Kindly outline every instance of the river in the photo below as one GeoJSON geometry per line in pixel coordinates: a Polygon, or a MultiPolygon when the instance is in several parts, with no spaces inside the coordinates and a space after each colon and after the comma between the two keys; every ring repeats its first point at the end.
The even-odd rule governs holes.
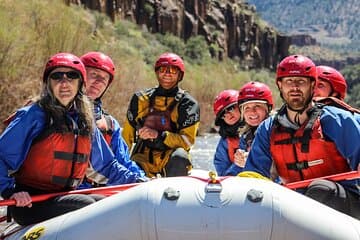
{"type": "Polygon", "coordinates": [[[211,170],[215,170],[215,168],[213,164],[213,158],[215,153],[216,147],[220,137],[218,134],[206,134],[202,136],[198,136],[196,139],[195,145],[193,147],[190,152],[192,158],[193,168],[198,169],[211,170]]]}

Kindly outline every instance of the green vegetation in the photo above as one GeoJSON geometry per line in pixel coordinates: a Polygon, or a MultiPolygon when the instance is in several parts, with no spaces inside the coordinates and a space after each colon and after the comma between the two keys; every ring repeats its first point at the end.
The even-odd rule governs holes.
{"type": "MultiPolygon", "coordinates": [[[[153,70],[153,64],[158,56],[165,51],[175,52],[184,58],[186,70],[185,77],[180,86],[188,91],[199,101],[201,108],[201,122],[200,129],[201,133],[208,131],[212,125],[214,117],[212,107],[213,100],[219,91],[226,89],[239,89],[245,82],[252,81],[266,82],[273,90],[277,108],[281,105],[281,100],[277,92],[274,80],[274,73],[264,70],[244,71],[240,63],[229,59],[219,62],[211,58],[209,52],[219,51],[213,46],[208,46],[203,37],[199,36],[191,38],[186,42],[170,34],[151,34],[135,24],[127,21],[120,21],[113,24],[108,17],[97,12],[88,11],[76,6],[68,7],[64,5],[63,1],[37,0],[20,1],[0,0],[0,78],[3,82],[0,86],[0,112],[4,118],[21,106],[26,100],[39,94],[43,69],[48,57],[58,52],[71,52],[79,56],[88,51],[101,51],[112,57],[116,65],[116,77],[111,87],[104,97],[104,103],[106,107],[122,124],[125,118],[129,99],[134,92],[143,88],[155,86],[157,82],[153,70]]],[[[349,93],[346,100],[355,107],[360,107],[360,65],[354,65],[340,70],[348,81],[349,93]]],[[[315,59],[343,59],[344,55],[318,46],[299,48],[292,46],[289,52],[303,54],[315,59]]]]}
{"type": "MultiPolygon", "coordinates": [[[[62,1],[40,0],[0,0],[0,78],[2,82],[0,86],[0,112],[4,119],[13,111],[20,107],[26,100],[39,94],[43,69],[47,59],[52,55],[58,52],[71,52],[79,56],[88,51],[101,51],[112,57],[116,65],[116,77],[110,89],[104,96],[104,103],[106,107],[122,124],[125,118],[129,99],[134,92],[143,88],[155,86],[157,82],[153,70],[153,65],[157,57],[165,51],[175,52],[184,57],[186,70],[185,77],[180,86],[188,91],[199,101],[201,108],[201,119],[200,132],[208,131],[212,125],[214,117],[212,107],[213,100],[219,91],[231,88],[238,89],[247,81],[255,80],[267,83],[275,90],[274,83],[274,74],[266,70],[252,71],[242,71],[239,63],[229,60],[218,62],[210,58],[208,47],[202,37],[196,37],[189,39],[186,43],[171,35],[150,34],[135,24],[125,21],[121,21],[114,24],[104,15],[88,11],[78,7],[66,7],[62,1]]],[[[274,96],[278,96],[277,91],[274,91],[274,96]]]]}
{"type": "Polygon", "coordinates": [[[349,66],[345,68],[341,71],[347,81],[348,87],[349,90],[350,88],[349,94],[346,99],[346,100],[351,106],[360,107],[360,64],[356,64],[358,65],[349,66]]]}

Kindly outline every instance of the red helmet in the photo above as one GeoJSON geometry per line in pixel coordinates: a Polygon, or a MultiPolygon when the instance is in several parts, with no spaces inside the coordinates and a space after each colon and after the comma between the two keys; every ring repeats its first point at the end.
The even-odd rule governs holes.
{"type": "Polygon", "coordinates": [[[114,78],[115,71],[115,67],[113,62],[111,58],[108,56],[100,52],[89,52],[85,54],[80,58],[83,63],[86,67],[90,67],[97,68],[101,70],[105,71],[110,74],[110,79],[109,84],[111,83],[114,78]]]}
{"type": "Polygon", "coordinates": [[[183,60],[177,55],[173,53],[164,53],[162,54],[161,54],[155,64],[155,68],[154,66],[155,72],[161,66],[173,65],[174,66],[178,67],[181,73],[179,77],[179,81],[181,81],[183,78],[185,69],[183,60]]]}
{"type": "Polygon", "coordinates": [[[345,98],[347,89],[347,84],[345,79],[341,73],[335,69],[331,67],[327,66],[317,66],[316,68],[317,70],[318,78],[326,81],[330,83],[333,89],[333,91],[339,94],[341,99],[343,100],[345,98]]]}
{"type": "Polygon", "coordinates": [[[230,89],[228,90],[224,90],[217,95],[214,101],[213,106],[214,113],[216,117],[215,121],[216,125],[218,121],[222,115],[223,111],[227,108],[233,105],[237,104],[238,98],[238,91],[230,89]]]}
{"type": "Polygon", "coordinates": [[[47,61],[43,76],[43,82],[46,82],[48,78],[49,73],[54,69],[58,67],[68,67],[73,69],[79,72],[84,83],[86,83],[86,70],[84,65],[80,59],[76,56],[70,53],[58,53],[52,56],[51,56],[49,60],[47,61]]]}
{"type": "Polygon", "coordinates": [[[316,81],[317,77],[317,74],[316,67],[313,61],[307,57],[300,55],[292,55],[285,58],[281,61],[277,67],[276,77],[277,81],[284,77],[299,76],[304,77],[308,77],[312,80],[316,81]]]}
{"type": "Polygon", "coordinates": [[[243,86],[239,91],[238,101],[240,105],[249,101],[257,101],[255,100],[265,101],[269,107],[269,111],[274,108],[274,104],[272,96],[272,93],[270,89],[266,84],[259,82],[250,82],[243,85],[243,86]]]}

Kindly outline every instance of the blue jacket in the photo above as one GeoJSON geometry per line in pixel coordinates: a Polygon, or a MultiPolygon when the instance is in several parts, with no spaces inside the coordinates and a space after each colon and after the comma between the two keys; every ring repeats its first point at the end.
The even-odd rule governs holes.
{"type": "MultiPolygon", "coordinates": [[[[218,175],[221,176],[235,176],[242,171],[243,168],[242,168],[231,162],[231,161],[228,154],[228,145],[227,138],[221,137],[218,143],[215,154],[214,159],[214,165],[218,175]]],[[[242,143],[240,142],[242,141],[240,138],[239,146],[240,144],[239,148],[244,150],[245,149],[241,147],[242,143]]]]}
{"type": "MultiPolygon", "coordinates": [[[[349,165],[351,169],[356,170],[358,169],[360,158],[360,144],[358,144],[358,140],[360,140],[360,126],[352,114],[348,111],[338,108],[330,106],[323,107],[323,112],[320,117],[320,122],[324,136],[325,137],[336,144],[338,150],[344,158],[348,159],[349,165]]],[[[270,171],[272,163],[272,157],[270,153],[270,137],[274,119],[274,115],[263,122],[258,128],[245,166],[244,171],[254,171],[266,177],[270,177],[270,171]]],[[[359,186],[360,181],[358,179],[354,180],[338,182],[348,189],[360,195],[359,186]]]]}
{"type": "Polygon", "coordinates": [[[104,112],[102,108],[102,103],[99,99],[97,102],[96,100],[94,104],[95,116],[99,117],[100,118],[105,114],[111,118],[112,124],[112,134],[110,146],[118,162],[127,168],[132,172],[136,174],[141,177],[145,177],[145,173],[135,162],[130,159],[129,150],[127,145],[122,137],[120,124],[118,122],[113,116],[109,114],[104,112]]]}
{"type": "Polygon", "coordinates": [[[360,114],[356,113],[354,113],[354,116],[357,122],[360,124],[360,114]]]}
{"type": "MultiPolygon", "coordinates": [[[[9,176],[9,173],[17,171],[21,166],[27,155],[34,139],[42,132],[45,127],[45,122],[46,116],[44,111],[36,104],[24,107],[18,110],[14,118],[9,125],[0,136],[0,193],[4,196],[9,197],[14,188],[15,181],[13,177],[9,176]]],[[[96,127],[92,138],[92,144],[90,160],[90,167],[105,179],[107,185],[133,183],[137,181],[138,176],[127,169],[116,160],[111,150],[99,130],[96,127]]]]}
{"type": "Polygon", "coordinates": [[[115,155],[115,157],[118,161],[132,172],[140,176],[141,177],[145,177],[145,173],[135,162],[130,159],[129,150],[127,145],[122,137],[121,130],[122,130],[118,122],[112,117],[113,122],[115,128],[113,134],[112,133],[111,148],[112,150],[115,155]]]}

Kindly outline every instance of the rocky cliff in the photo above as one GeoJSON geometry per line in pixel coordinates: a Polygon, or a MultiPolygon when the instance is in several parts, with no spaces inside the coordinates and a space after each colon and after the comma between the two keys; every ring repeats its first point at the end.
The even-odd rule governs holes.
{"type": "Polygon", "coordinates": [[[263,67],[271,69],[275,68],[280,59],[288,55],[288,49],[291,42],[291,38],[281,34],[271,27],[263,23],[256,14],[254,7],[241,0],[126,0],[66,0],[66,4],[81,4],[86,8],[99,11],[107,14],[114,21],[121,19],[127,19],[145,27],[152,33],[171,33],[181,38],[185,41],[193,36],[200,35],[204,36],[210,47],[214,46],[211,51],[211,55],[221,60],[226,57],[238,60],[245,68],[259,68],[263,67]]]}

